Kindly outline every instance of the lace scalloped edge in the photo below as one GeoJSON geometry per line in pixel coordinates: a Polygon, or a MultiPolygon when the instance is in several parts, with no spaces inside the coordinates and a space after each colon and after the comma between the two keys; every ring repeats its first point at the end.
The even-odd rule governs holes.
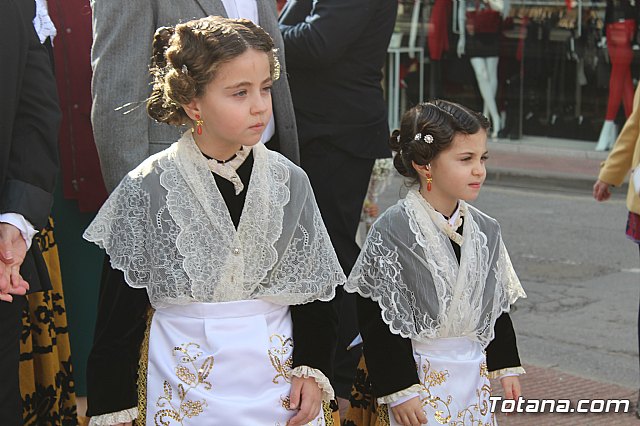
{"type": "Polygon", "coordinates": [[[422,389],[422,385],[418,384],[413,384],[409,388],[378,398],[377,399],[378,404],[388,404],[392,403],[401,398],[414,394],[418,394],[422,389]]]}
{"type": "MultiPolygon", "coordinates": [[[[377,303],[381,310],[381,315],[384,322],[389,328],[390,331],[394,334],[400,335],[401,337],[410,339],[417,338],[416,333],[410,333],[397,328],[392,324],[393,320],[387,319],[386,313],[392,308],[384,306],[382,300],[383,296],[381,294],[375,295],[370,292],[367,293],[362,290],[360,286],[355,287],[348,285],[345,283],[344,287],[344,291],[351,293],[356,293],[363,297],[371,300],[377,303]]],[[[365,282],[362,278],[358,278],[358,281],[365,282]]],[[[350,281],[347,279],[347,283],[350,281]]]]}
{"type": "Polygon", "coordinates": [[[137,406],[132,408],[128,409],[117,412],[100,415],[91,417],[89,424],[89,426],[109,426],[120,423],[125,423],[134,421],[138,416],[138,410],[137,406]]]}
{"type": "Polygon", "coordinates": [[[511,367],[497,370],[489,372],[487,376],[491,379],[498,379],[502,377],[500,376],[507,375],[519,375],[524,374],[526,373],[525,369],[521,366],[517,366],[519,367],[511,367]]]}
{"type": "Polygon", "coordinates": [[[291,371],[292,376],[308,378],[308,377],[312,377],[316,382],[320,388],[322,392],[322,398],[324,402],[329,402],[335,398],[335,394],[333,388],[330,383],[328,379],[320,370],[316,369],[306,366],[298,366],[291,371]]]}

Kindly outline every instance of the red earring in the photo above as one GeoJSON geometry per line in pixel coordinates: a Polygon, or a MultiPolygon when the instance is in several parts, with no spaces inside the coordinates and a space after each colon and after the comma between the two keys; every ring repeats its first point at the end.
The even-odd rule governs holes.
{"type": "Polygon", "coordinates": [[[432,188],[432,182],[433,180],[431,174],[427,170],[426,175],[427,187],[427,191],[430,192],[432,188]]]}
{"type": "MultiPolygon", "coordinates": [[[[203,134],[202,133],[202,124],[204,124],[204,122],[201,118],[199,114],[197,114],[195,115],[196,121],[196,133],[199,135],[203,134]]],[[[193,128],[192,131],[193,133],[193,128]]]]}

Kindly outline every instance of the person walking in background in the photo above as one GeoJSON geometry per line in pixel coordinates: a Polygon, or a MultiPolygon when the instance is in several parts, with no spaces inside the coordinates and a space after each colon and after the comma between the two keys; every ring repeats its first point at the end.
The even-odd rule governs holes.
{"type": "Polygon", "coordinates": [[[336,287],[345,280],[304,171],[280,154],[267,149],[260,141],[272,114],[271,87],[281,74],[272,39],[251,21],[209,17],[157,30],[153,45],[153,92],[146,107],[150,116],[163,123],[190,127],[174,145],[149,158],[123,178],[85,233],[85,238],[104,249],[118,277],[103,288],[95,344],[90,358],[89,409],[92,425],[168,423],[172,421],[202,424],[301,425],[313,421],[313,425],[324,426],[334,394],[330,381],[332,349],[337,338],[337,313],[332,302],[336,287]],[[151,304],[154,309],[148,323],[140,320],[151,304]]]}
{"type": "MultiPolygon", "coordinates": [[[[390,145],[395,152],[394,163],[396,170],[416,184],[406,197],[390,208],[373,224],[356,263],[345,285],[345,291],[357,293],[359,326],[363,342],[364,360],[379,409],[373,411],[389,417],[391,425],[416,426],[422,424],[494,424],[493,413],[487,409],[491,392],[489,377],[500,377],[507,398],[517,400],[521,394],[518,374],[523,373],[517,349],[515,333],[508,313],[516,299],[526,296],[509,258],[497,221],[467,203],[476,199],[486,176],[487,134],[490,124],[485,117],[460,105],[444,101],[434,101],[417,105],[404,114],[400,130],[392,133],[390,145]]],[[[357,393],[352,400],[352,411],[363,411],[369,408],[357,393]]],[[[367,416],[356,416],[351,412],[346,424],[365,426],[367,416]]]]}
{"type": "MultiPolygon", "coordinates": [[[[344,272],[349,273],[359,253],[356,234],[373,166],[376,159],[391,156],[387,143],[389,134],[387,109],[381,84],[387,49],[394,26],[397,12],[397,0],[316,0],[289,0],[281,12],[280,25],[284,41],[299,138],[301,165],[309,176],[321,212],[344,272]]],[[[341,294],[341,288],[337,297],[341,297],[340,334],[336,356],[335,387],[341,406],[345,408],[360,354],[359,348],[347,349],[358,333],[354,296],[341,294]]]]}
{"type": "MultiPolygon", "coordinates": [[[[597,180],[593,187],[593,197],[600,202],[608,200],[611,196],[610,186],[620,186],[631,169],[637,169],[640,164],[640,84],[635,92],[632,111],[607,158],[603,163],[597,180]]],[[[640,246],[640,197],[638,193],[637,183],[634,179],[630,179],[626,200],[626,205],[629,211],[627,219],[626,236],[640,246]]],[[[640,302],[639,305],[638,332],[639,349],[640,347],[640,302]]],[[[640,418],[640,403],[636,413],[640,418]]]]}
{"type": "Polygon", "coordinates": [[[0,424],[10,426],[23,425],[19,381],[19,355],[22,330],[22,313],[26,303],[25,292],[28,288],[31,293],[52,288],[38,244],[32,243],[35,233],[47,225],[53,199],[53,192],[58,168],[57,139],[60,117],[55,82],[48,53],[38,38],[34,28],[35,2],[31,0],[8,0],[0,3],[0,24],[6,33],[0,40],[0,123],[0,424]]]}

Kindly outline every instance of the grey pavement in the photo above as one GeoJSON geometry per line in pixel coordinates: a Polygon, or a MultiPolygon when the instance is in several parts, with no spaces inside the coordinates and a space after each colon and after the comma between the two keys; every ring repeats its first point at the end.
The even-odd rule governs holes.
{"type": "MultiPolygon", "coordinates": [[[[503,139],[493,140],[488,142],[489,158],[487,165],[487,180],[504,186],[521,187],[535,187],[540,189],[578,191],[591,191],[602,162],[606,159],[608,152],[595,152],[596,142],[528,136],[516,141],[503,139]]],[[[616,193],[626,195],[626,182],[616,193]]]]}

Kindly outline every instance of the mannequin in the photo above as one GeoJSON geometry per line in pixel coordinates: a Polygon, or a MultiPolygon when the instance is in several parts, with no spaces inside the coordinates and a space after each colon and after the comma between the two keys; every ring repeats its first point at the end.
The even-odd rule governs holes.
{"type": "Polygon", "coordinates": [[[638,8],[635,0],[607,0],[605,17],[606,29],[606,37],[603,41],[608,44],[609,55],[612,66],[609,85],[609,94],[607,110],[604,123],[596,147],[597,151],[609,150],[613,145],[617,136],[617,130],[614,121],[622,102],[627,119],[631,113],[634,89],[631,77],[631,64],[633,57],[631,45],[636,29],[636,24],[638,16],[638,8]]]}
{"type": "MultiPolygon", "coordinates": [[[[496,96],[498,84],[498,62],[500,29],[498,24],[494,32],[478,34],[471,34],[466,26],[466,15],[468,11],[476,10],[476,3],[459,0],[457,14],[460,35],[457,47],[457,53],[460,58],[466,54],[470,59],[483,101],[483,115],[491,117],[492,127],[491,137],[496,138],[501,127],[501,121],[496,102],[496,96]]],[[[504,17],[505,9],[505,3],[501,0],[492,0],[488,2],[479,1],[478,5],[482,8],[488,8],[501,13],[504,17]]]]}

